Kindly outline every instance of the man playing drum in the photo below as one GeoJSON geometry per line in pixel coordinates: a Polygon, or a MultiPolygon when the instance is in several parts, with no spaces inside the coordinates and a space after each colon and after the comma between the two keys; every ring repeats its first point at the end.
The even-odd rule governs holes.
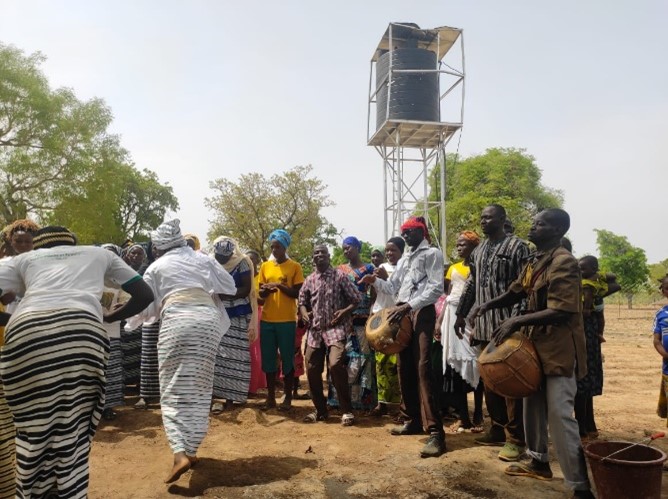
{"type": "Polygon", "coordinates": [[[536,245],[536,252],[528,261],[518,278],[503,295],[486,302],[472,311],[471,316],[476,317],[496,308],[511,306],[528,297],[527,313],[506,319],[493,333],[493,340],[497,345],[513,333],[520,330],[532,339],[538,352],[544,375],[541,389],[524,399],[524,422],[528,452],[531,462],[514,464],[505,469],[506,474],[548,480],[552,478],[548,457],[548,427],[567,486],[574,490],[573,498],[592,498],[577,422],[573,416],[576,390],[576,376],[581,377],[586,370],[586,353],[581,311],[581,280],[578,262],[568,251],[560,246],[560,241],[571,225],[569,214],[560,209],[548,209],[535,216],[527,238],[536,245]]]}
{"type": "Polygon", "coordinates": [[[313,262],[316,270],[307,277],[299,293],[299,316],[308,327],[306,353],[307,375],[311,397],[317,410],[304,418],[305,422],[313,423],[327,419],[327,406],[323,391],[322,375],[324,368],[324,361],[327,356],[331,379],[337,394],[342,414],[342,424],[349,427],[354,423],[348,379],[345,363],[345,344],[347,336],[353,328],[351,314],[362,298],[355,285],[342,271],[331,267],[329,249],[324,245],[316,245],[313,251],[313,262]]]}
{"type": "Polygon", "coordinates": [[[361,281],[373,285],[377,290],[390,295],[395,295],[398,306],[393,308],[388,317],[390,323],[398,322],[409,313],[414,331],[409,346],[399,353],[398,370],[402,396],[400,410],[405,424],[390,431],[394,435],[406,435],[421,434],[425,428],[430,433],[430,438],[420,453],[421,457],[437,457],[445,453],[445,436],[439,412],[433,395],[431,383],[431,364],[430,351],[436,318],[434,305],[443,292],[443,256],[440,250],[430,247],[427,227],[424,217],[410,217],[401,227],[401,234],[411,250],[401,258],[394,273],[386,281],[367,275],[361,281]]]}

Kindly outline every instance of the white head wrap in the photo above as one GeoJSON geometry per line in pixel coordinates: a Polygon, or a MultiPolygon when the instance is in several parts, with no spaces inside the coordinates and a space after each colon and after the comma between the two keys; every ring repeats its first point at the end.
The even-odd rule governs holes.
{"type": "Polygon", "coordinates": [[[178,247],[185,246],[186,242],[180,230],[180,219],[174,219],[165,222],[151,232],[151,241],[156,248],[160,250],[167,250],[178,247]]]}

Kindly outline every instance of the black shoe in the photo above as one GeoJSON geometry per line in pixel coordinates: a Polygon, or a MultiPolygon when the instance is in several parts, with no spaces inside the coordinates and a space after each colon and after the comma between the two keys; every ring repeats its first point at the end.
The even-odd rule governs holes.
{"type": "Polygon", "coordinates": [[[401,426],[395,427],[390,430],[391,434],[396,436],[403,435],[412,435],[423,434],[423,430],[420,426],[410,423],[405,423],[401,426]]]}
{"type": "Polygon", "coordinates": [[[424,458],[433,457],[438,457],[446,452],[445,439],[443,435],[436,433],[432,433],[429,438],[426,444],[423,448],[420,453],[420,457],[424,458]]]}
{"type": "Polygon", "coordinates": [[[595,499],[595,497],[592,493],[591,490],[575,490],[573,495],[573,499],[595,499]]]}

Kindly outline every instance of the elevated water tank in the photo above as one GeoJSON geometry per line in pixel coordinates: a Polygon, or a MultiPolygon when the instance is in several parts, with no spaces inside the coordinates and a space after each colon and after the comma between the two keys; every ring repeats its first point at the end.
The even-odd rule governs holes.
{"type": "Polygon", "coordinates": [[[404,46],[381,54],[376,65],[376,87],[378,88],[376,112],[377,116],[377,129],[381,127],[386,120],[410,120],[434,122],[440,121],[439,89],[439,81],[437,69],[437,56],[435,52],[425,49],[408,47],[404,46]],[[391,88],[386,80],[390,71],[390,57],[392,61],[391,88]],[[430,72],[418,72],[402,73],[395,70],[427,70],[430,72]],[[390,93],[389,100],[389,115],[388,112],[388,89],[390,93]]]}

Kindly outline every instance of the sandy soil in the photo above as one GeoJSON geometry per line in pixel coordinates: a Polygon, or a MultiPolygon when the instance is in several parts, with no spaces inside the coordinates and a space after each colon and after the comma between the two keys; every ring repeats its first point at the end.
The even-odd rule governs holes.
{"type": "MultiPolygon", "coordinates": [[[[472,434],[447,435],[448,453],[438,459],[420,459],[418,452],[427,438],[421,436],[393,437],[388,434],[393,424],[389,417],[378,419],[358,414],[355,427],[343,428],[336,413],[325,423],[308,425],[300,422],[311,409],[310,401],[297,401],[294,409],[287,415],[273,411],[264,413],[259,410],[261,399],[253,399],[245,406],[211,418],[209,433],[200,450],[201,462],[172,486],[163,485],[163,480],[171,465],[172,457],[162,428],[159,410],[139,411],[131,409],[135,399],[129,396],[116,421],[102,424],[95,439],[91,460],[90,498],[242,497],[267,498],[485,498],[567,497],[558,463],[551,463],[556,477],[550,482],[507,476],[502,472],[506,465],[495,457],[499,449],[474,446],[472,434]]],[[[596,417],[602,439],[640,441],[649,432],[663,430],[667,424],[655,415],[660,375],[660,358],[653,348],[650,331],[654,313],[662,304],[630,311],[613,306],[607,308],[607,341],[604,345],[605,367],[604,395],[595,399],[596,417]]],[[[667,438],[654,444],[668,453],[667,438]]],[[[668,480],[664,480],[664,497],[668,498],[668,480]]]]}

